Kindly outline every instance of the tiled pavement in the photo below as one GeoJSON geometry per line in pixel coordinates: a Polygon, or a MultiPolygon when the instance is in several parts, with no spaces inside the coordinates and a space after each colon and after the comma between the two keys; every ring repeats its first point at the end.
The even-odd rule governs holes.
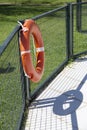
{"type": "Polygon", "coordinates": [[[76,61],[71,64],[70,64],[66,67],[64,69],[49,85],[32,103],[30,107],[29,105],[29,109],[28,116],[26,122],[25,130],[87,130],[87,118],[86,120],[87,114],[87,56],[74,60],[76,61]]]}

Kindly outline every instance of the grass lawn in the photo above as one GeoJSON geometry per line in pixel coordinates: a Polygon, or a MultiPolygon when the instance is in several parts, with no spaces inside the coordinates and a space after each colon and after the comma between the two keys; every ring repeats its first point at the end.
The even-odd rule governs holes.
{"type": "Polygon", "coordinates": [[[0,130],[15,130],[17,126],[20,116],[22,110],[23,102],[22,98],[21,83],[22,85],[20,78],[21,77],[20,72],[20,67],[19,56],[17,40],[17,35],[15,35],[15,36],[4,52],[0,57],[0,130]]]}
{"type": "Polygon", "coordinates": [[[13,0],[15,1],[11,0],[6,0],[3,2],[3,0],[0,0],[0,3],[6,3],[17,4],[19,5],[9,5],[11,6],[5,5],[0,5],[0,26],[1,24],[0,29],[1,33],[0,34],[0,44],[2,44],[2,43],[6,38],[15,26],[16,24],[17,26],[17,21],[20,20],[26,19],[27,18],[31,18],[37,15],[52,9],[57,7],[61,7],[59,6],[63,5],[68,2],[75,2],[75,0],[65,0],[67,1],[63,0],[13,0]],[[23,3],[23,5],[20,5],[20,3],[23,3]],[[48,2],[49,4],[49,5],[47,4],[48,2]],[[32,5],[32,6],[30,5],[31,3],[32,5]],[[40,6],[37,5],[40,4],[40,6]]]}
{"type": "Polygon", "coordinates": [[[77,2],[74,0],[13,0],[15,1],[11,0],[4,0],[5,1],[3,2],[3,0],[1,0],[0,1],[0,3],[12,3],[16,4],[14,3],[18,4],[16,3],[27,3],[31,4],[29,3],[34,4],[57,4],[71,2],[77,2]]]}
{"type": "Polygon", "coordinates": [[[60,64],[61,63],[65,60],[66,56],[66,24],[65,9],[61,11],[59,11],[57,12],[52,14],[47,17],[44,17],[38,20],[36,20],[36,21],[39,26],[41,30],[44,42],[45,50],[45,68],[44,75],[42,79],[39,83],[40,84],[36,84],[31,82],[31,89],[33,92],[33,89],[37,87],[39,85],[45,80],[49,77],[49,76],[60,64]]]}
{"type": "MultiPolygon", "coordinates": [[[[22,101],[21,85],[20,80],[20,71],[18,55],[18,47],[16,43],[17,43],[17,34],[12,40],[10,45],[3,54],[0,58],[0,67],[1,71],[0,76],[0,86],[1,84],[0,91],[0,106],[1,104],[0,111],[0,130],[15,130],[15,126],[17,123],[19,116],[20,111],[21,113],[22,101]],[[10,66],[11,71],[8,73],[2,73],[2,70],[6,70],[6,66],[8,70],[9,64],[11,67],[10,66]]],[[[66,16],[65,9],[62,10],[37,20],[36,21],[36,22],[39,26],[43,37],[45,49],[45,68],[44,75],[40,83],[36,84],[31,82],[32,91],[46,79],[47,79],[52,72],[65,60],[66,56],[66,16]]],[[[27,18],[31,18],[55,8],[56,7],[60,7],[61,2],[62,3],[66,3],[65,2],[64,0],[59,1],[57,0],[56,1],[52,0],[44,0],[44,2],[41,0],[32,0],[32,4],[39,3],[40,1],[40,5],[20,5],[21,4],[13,5],[1,5],[0,8],[0,31],[1,29],[0,38],[0,45],[5,40],[8,35],[13,29],[17,24],[17,20],[22,20],[27,18]],[[60,4],[56,5],[55,5],[58,1],[60,4]],[[50,5],[45,5],[45,4],[50,3],[50,5]],[[41,3],[45,3],[43,6],[41,3]]],[[[76,16],[74,18],[74,44],[75,50],[74,48],[75,53],[79,52],[80,51],[86,50],[86,46],[87,44],[86,40],[87,36],[86,34],[82,34],[76,30],[76,16]],[[84,42],[84,47],[83,45],[84,42]]],[[[7,2],[14,3],[10,0],[6,0],[5,2],[9,3],[7,2]]],[[[19,4],[21,0],[20,1],[16,0],[14,2],[19,4]]],[[[28,4],[27,0],[24,2],[28,4]]],[[[76,11],[75,13],[74,11],[74,15],[76,15],[76,11]]],[[[67,0],[66,2],[70,2],[70,0],[69,1],[67,0]]],[[[2,1],[0,0],[0,2],[4,2],[2,1]]]]}
{"type": "Polygon", "coordinates": [[[1,24],[0,31],[1,31],[0,36],[0,43],[1,43],[6,39],[9,34],[18,23],[17,22],[18,20],[22,20],[27,18],[31,18],[37,15],[42,14],[42,13],[52,9],[55,7],[50,6],[52,7],[48,6],[49,7],[41,6],[25,6],[27,5],[23,6],[18,5],[14,6],[13,5],[11,6],[0,6],[0,26],[1,24]]]}

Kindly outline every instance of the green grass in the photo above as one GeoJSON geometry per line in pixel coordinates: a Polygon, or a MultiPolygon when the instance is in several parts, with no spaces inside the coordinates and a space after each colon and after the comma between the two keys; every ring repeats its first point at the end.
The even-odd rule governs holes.
{"type": "Polygon", "coordinates": [[[59,6],[63,5],[68,2],[75,2],[75,0],[54,0],[56,1],[52,0],[13,0],[15,1],[11,0],[6,0],[3,2],[3,0],[0,0],[0,3],[5,3],[17,4],[16,6],[14,5],[8,6],[10,5],[0,5],[0,31],[3,33],[0,33],[0,44],[2,43],[13,29],[16,24],[17,26],[17,21],[20,20],[26,19],[27,18],[31,18],[37,15],[52,9],[57,7],[61,7],[59,6]],[[48,2],[49,4],[49,5],[47,4],[48,2]],[[40,6],[37,5],[39,4],[40,6]],[[32,3],[32,7],[31,5],[32,3]]]}
{"type": "MultiPolygon", "coordinates": [[[[18,46],[15,46],[17,42],[17,34],[12,40],[10,45],[3,54],[0,58],[0,67],[1,71],[0,72],[4,70],[6,71],[6,67],[8,67],[9,63],[11,64],[11,68],[10,68],[12,71],[8,73],[0,73],[0,86],[1,84],[0,91],[0,106],[1,104],[0,111],[0,130],[15,130],[15,127],[18,121],[19,116],[21,111],[22,103],[22,99],[21,95],[22,95],[21,89],[20,76],[20,72],[18,54],[18,46]]],[[[44,17],[38,20],[36,20],[36,22],[39,26],[43,37],[45,49],[45,69],[44,74],[42,80],[38,83],[36,84],[31,82],[31,87],[32,91],[45,80],[49,77],[52,72],[63,62],[66,57],[66,17],[65,10],[63,10],[52,14],[46,17],[44,17]]],[[[66,2],[64,0],[60,1],[56,1],[52,0],[53,1],[47,0],[42,1],[40,0],[36,1],[31,0],[33,4],[37,3],[37,2],[41,4],[40,6],[36,5],[32,6],[24,4],[25,5],[8,5],[4,5],[0,6],[0,32],[1,30],[0,37],[0,44],[4,43],[3,42],[16,25],[18,20],[22,20],[27,18],[31,18],[35,16],[43,13],[56,7],[60,7],[61,3],[64,2],[63,4],[67,2],[71,2],[67,0],[66,2]],[[50,5],[43,5],[40,3],[50,3],[50,5]],[[56,2],[59,2],[59,5],[55,5],[56,2]]],[[[74,52],[76,53],[80,51],[86,50],[87,41],[86,43],[86,41],[87,35],[79,33],[76,29],[76,17],[74,17],[74,52]]],[[[21,3],[16,0],[13,2],[17,3],[21,3]]],[[[10,0],[6,1],[5,2],[11,2],[11,0],[10,0]]],[[[24,3],[28,3],[27,1],[24,3]]],[[[73,13],[76,14],[76,12],[73,13]]]]}
{"type": "Polygon", "coordinates": [[[0,3],[12,3],[16,4],[14,3],[18,4],[16,3],[26,3],[24,4],[28,3],[31,4],[29,3],[34,4],[57,4],[71,2],[75,2],[75,0],[13,0],[15,1],[11,0],[4,0],[5,1],[3,2],[3,0],[1,0],[0,1],[0,3]]]}
{"type": "Polygon", "coordinates": [[[44,42],[45,50],[45,68],[44,75],[42,79],[39,83],[40,84],[36,84],[31,82],[31,87],[32,91],[45,80],[49,77],[49,76],[60,64],[61,63],[63,62],[66,57],[66,33],[65,14],[65,10],[61,11],[60,11],[49,16],[48,17],[37,20],[36,21],[39,26],[41,30],[44,42]],[[60,26],[60,30],[59,28],[60,26]],[[61,53],[61,57],[60,55],[61,53]]]}
{"type": "Polygon", "coordinates": [[[74,19],[73,26],[74,24],[73,33],[74,31],[73,35],[73,39],[74,47],[73,45],[74,50],[73,48],[74,54],[78,54],[76,53],[87,51],[87,42],[86,38],[87,36],[87,23],[86,25],[87,21],[87,15],[86,17],[87,8],[87,4],[85,5],[83,5],[82,12],[82,26],[81,27],[82,31],[86,30],[86,33],[82,33],[77,31],[76,22],[76,14],[75,16],[76,12],[76,6],[73,8],[75,9],[74,14],[74,19]]]}
{"type": "Polygon", "coordinates": [[[0,26],[1,24],[0,29],[1,33],[0,34],[0,43],[1,43],[6,39],[9,34],[18,23],[17,22],[18,20],[22,20],[34,17],[37,15],[42,14],[42,13],[52,9],[56,7],[52,6],[54,7],[50,6],[46,6],[46,8],[43,4],[43,6],[29,6],[25,5],[25,6],[18,5],[14,6],[13,5],[11,6],[0,6],[0,26]]]}
{"type": "Polygon", "coordinates": [[[1,85],[0,90],[0,130],[15,130],[17,126],[19,120],[20,114],[22,110],[23,101],[22,98],[21,84],[20,75],[21,77],[20,72],[19,56],[17,40],[17,35],[15,35],[15,36],[12,40],[11,42],[2,55],[1,57],[0,55],[0,87],[1,85]]]}

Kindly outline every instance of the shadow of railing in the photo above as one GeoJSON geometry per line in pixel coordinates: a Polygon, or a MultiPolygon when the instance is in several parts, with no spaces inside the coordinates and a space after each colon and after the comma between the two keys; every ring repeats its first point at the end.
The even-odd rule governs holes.
{"type": "Polygon", "coordinates": [[[81,92],[77,90],[72,90],[68,91],[64,93],[58,97],[56,99],[54,103],[53,112],[58,115],[63,116],[70,114],[71,114],[72,129],[74,130],[78,130],[78,124],[76,115],[76,111],[78,107],[79,107],[82,102],[83,98],[83,96],[81,92]]]}
{"type": "Polygon", "coordinates": [[[80,93],[80,90],[84,84],[87,79],[87,74],[86,74],[82,81],[80,83],[76,90],[72,90],[65,92],[61,95],[57,97],[54,103],[53,112],[58,115],[62,116],[66,115],[71,114],[72,129],[74,130],[78,130],[78,124],[77,120],[76,111],[81,104],[83,100],[83,95],[81,91],[80,93]]]}
{"type": "Polygon", "coordinates": [[[31,106],[30,105],[29,109],[33,109],[42,108],[51,107],[52,105],[53,109],[53,113],[60,116],[64,116],[71,115],[71,119],[72,129],[74,130],[78,130],[78,123],[77,118],[76,111],[80,106],[83,100],[83,95],[81,91],[80,90],[83,86],[87,79],[87,74],[86,74],[78,86],[76,90],[70,90],[65,92],[59,96],[58,97],[54,97],[40,100],[35,100],[31,106]]]}

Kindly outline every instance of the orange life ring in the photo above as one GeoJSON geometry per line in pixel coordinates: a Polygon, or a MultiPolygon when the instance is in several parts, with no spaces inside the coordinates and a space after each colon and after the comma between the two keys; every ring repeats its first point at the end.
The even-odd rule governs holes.
{"type": "Polygon", "coordinates": [[[44,45],[40,30],[39,29],[39,28],[36,23],[32,20],[25,20],[24,25],[23,23],[22,30],[20,32],[20,45],[21,57],[24,71],[26,76],[32,80],[33,82],[37,82],[40,81],[40,80],[42,77],[44,69],[44,45]],[[34,67],[32,60],[30,45],[30,39],[31,35],[33,36],[34,40],[35,47],[36,53],[36,67],[34,67]]]}

